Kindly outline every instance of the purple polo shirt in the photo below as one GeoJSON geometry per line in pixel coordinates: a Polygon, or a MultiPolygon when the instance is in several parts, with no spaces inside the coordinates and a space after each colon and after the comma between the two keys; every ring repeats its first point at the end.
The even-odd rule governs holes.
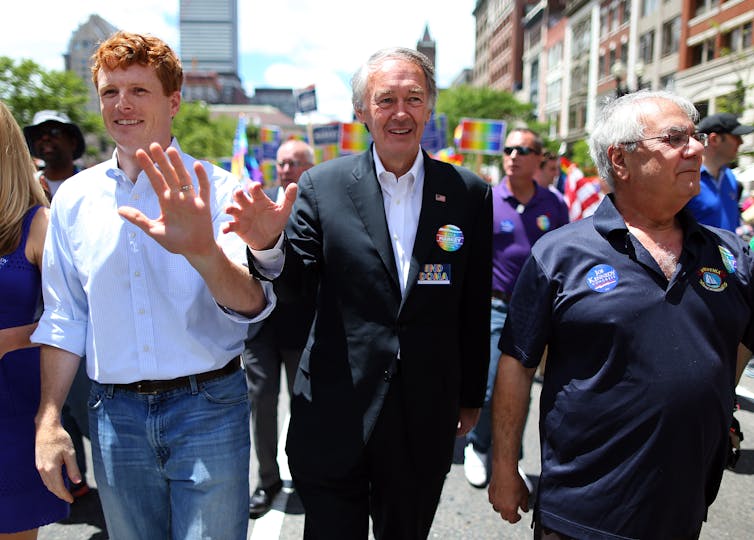
{"type": "Polygon", "coordinates": [[[493,255],[492,262],[493,268],[492,289],[511,294],[517,278],[531,250],[532,245],[544,234],[569,222],[568,209],[561,195],[540,186],[532,179],[537,191],[527,205],[521,205],[507,188],[506,177],[501,180],[499,184],[493,187],[493,255]]]}

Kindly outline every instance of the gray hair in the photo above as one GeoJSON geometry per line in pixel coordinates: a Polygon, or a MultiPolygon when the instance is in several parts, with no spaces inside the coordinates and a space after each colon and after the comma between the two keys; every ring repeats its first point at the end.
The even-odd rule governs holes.
{"type": "Polygon", "coordinates": [[[608,148],[622,144],[626,152],[633,152],[636,148],[635,141],[644,137],[644,109],[638,105],[644,102],[655,100],[665,100],[676,104],[688,117],[695,125],[699,115],[692,102],[685,98],[666,91],[650,91],[642,90],[638,92],[628,94],[616,99],[612,98],[607,98],[598,114],[596,122],[588,141],[589,145],[590,155],[598,171],[599,176],[614,190],[615,181],[612,167],[608,154],[608,148]]]}
{"type": "Polygon", "coordinates": [[[352,103],[355,111],[363,111],[369,76],[385,61],[389,59],[398,59],[410,62],[421,68],[425,76],[427,88],[427,105],[430,110],[434,110],[438,92],[434,74],[434,67],[429,59],[424,54],[412,49],[400,47],[392,47],[379,50],[370,57],[354,74],[351,80],[352,96],[352,103]]]}

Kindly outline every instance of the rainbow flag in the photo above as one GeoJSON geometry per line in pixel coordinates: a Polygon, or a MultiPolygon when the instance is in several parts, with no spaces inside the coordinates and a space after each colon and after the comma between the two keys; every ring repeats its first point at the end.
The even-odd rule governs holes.
{"type": "Polygon", "coordinates": [[[260,128],[260,142],[265,143],[280,143],[281,136],[281,132],[279,127],[275,126],[264,126],[260,128]]]}
{"type": "Polygon", "coordinates": [[[276,164],[275,160],[263,160],[260,167],[262,174],[264,187],[269,188],[274,186],[277,178],[276,164]]]}
{"type": "Polygon", "coordinates": [[[339,156],[339,146],[336,144],[330,144],[326,145],[314,146],[315,159],[315,163],[321,163],[328,160],[333,159],[339,156]]]}
{"type": "Polygon", "coordinates": [[[459,165],[463,165],[463,154],[456,153],[455,149],[451,147],[446,147],[448,148],[443,148],[431,156],[435,159],[448,163],[459,165]]]}
{"type": "Polygon", "coordinates": [[[371,137],[363,124],[359,123],[341,123],[340,134],[340,151],[348,153],[353,153],[362,152],[367,150],[371,141],[371,137]]]}
{"type": "Polygon", "coordinates": [[[246,154],[248,153],[248,140],[246,132],[247,121],[245,115],[239,114],[236,132],[233,144],[233,154],[231,162],[231,173],[237,177],[240,181],[250,178],[245,165],[246,154]]]}
{"type": "Polygon", "coordinates": [[[454,133],[458,146],[459,151],[464,152],[499,155],[502,153],[506,130],[506,122],[499,120],[475,119],[463,118],[459,126],[454,133]]]}

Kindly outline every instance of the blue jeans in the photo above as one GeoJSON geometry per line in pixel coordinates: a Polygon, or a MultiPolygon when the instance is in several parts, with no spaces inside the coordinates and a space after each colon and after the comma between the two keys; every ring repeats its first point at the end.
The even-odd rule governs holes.
{"type": "Polygon", "coordinates": [[[484,403],[481,411],[479,420],[475,427],[469,432],[467,439],[479,453],[487,453],[491,445],[491,403],[500,352],[498,344],[508,312],[508,304],[501,299],[491,298],[491,307],[490,346],[490,355],[487,384],[484,403]]]}
{"type": "Polygon", "coordinates": [[[89,402],[89,418],[94,472],[110,538],[121,540],[210,538],[221,540],[246,540],[248,524],[250,435],[249,430],[249,408],[244,373],[240,370],[233,374],[197,384],[192,376],[192,386],[153,395],[140,394],[93,382],[89,402]]]}

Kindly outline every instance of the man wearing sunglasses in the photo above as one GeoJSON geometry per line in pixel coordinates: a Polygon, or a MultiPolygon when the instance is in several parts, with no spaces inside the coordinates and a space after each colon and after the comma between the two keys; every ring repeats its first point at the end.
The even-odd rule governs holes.
{"type": "Polygon", "coordinates": [[[79,127],[69,119],[65,113],[51,110],[43,110],[35,114],[31,125],[24,127],[24,133],[32,156],[44,161],[44,169],[40,176],[40,180],[49,198],[53,196],[62,182],[77,173],[79,169],[73,162],[83,155],[85,148],[85,143],[83,135],[79,127]]]}
{"type": "MultiPolygon", "coordinates": [[[[490,409],[499,353],[497,345],[508,311],[508,304],[517,278],[533,244],[547,232],[568,223],[568,209],[562,197],[539,185],[535,179],[541,163],[543,145],[541,137],[537,133],[525,128],[515,128],[507,135],[503,155],[504,178],[493,189],[493,243],[491,309],[491,350],[485,399],[478,423],[468,435],[468,443],[464,452],[464,472],[468,482],[475,487],[485,487],[488,479],[488,454],[491,444],[491,426],[490,409]]],[[[526,479],[525,473],[521,470],[522,477],[526,479]]]]}
{"type": "Polygon", "coordinates": [[[493,403],[494,468],[489,490],[489,501],[505,521],[518,522],[518,508],[528,512],[528,494],[516,468],[533,375],[546,346],[548,357],[540,401],[540,436],[542,467],[534,516],[535,538],[556,539],[585,538],[697,539],[711,503],[715,499],[726,463],[733,406],[733,390],[754,345],[752,314],[754,261],[745,243],[730,231],[701,226],[684,207],[699,191],[699,175],[707,134],[695,132],[696,109],[689,100],[667,92],[641,91],[606,103],[599,113],[588,144],[601,178],[612,188],[593,215],[548,234],[535,245],[517,283],[499,345],[501,351],[493,403]]]}
{"type": "Polygon", "coordinates": [[[720,113],[708,116],[699,122],[697,130],[708,135],[708,144],[705,149],[701,171],[700,193],[691,200],[687,206],[699,222],[733,231],[740,225],[739,197],[740,191],[738,182],[729,165],[735,160],[739,147],[742,143],[742,135],[754,132],[754,127],[740,124],[735,115],[731,113],[720,113]]]}

